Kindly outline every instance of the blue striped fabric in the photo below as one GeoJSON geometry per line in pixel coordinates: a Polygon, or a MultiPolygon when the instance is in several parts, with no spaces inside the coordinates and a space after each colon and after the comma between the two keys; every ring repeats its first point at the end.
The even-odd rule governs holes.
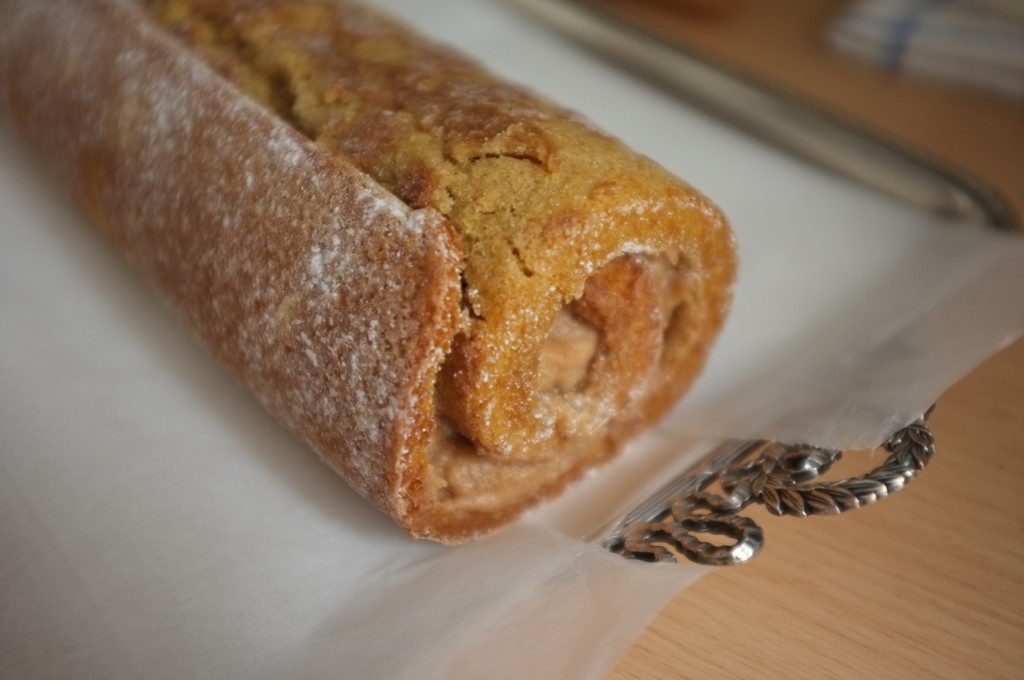
{"type": "MultiPolygon", "coordinates": [[[[889,42],[885,51],[885,61],[892,70],[899,70],[904,61],[908,45],[913,38],[922,20],[922,16],[932,11],[935,5],[946,3],[950,0],[918,0],[908,4],[903,10],[902,14],[895,14],[891,20],[887,22],[890,33],[889,42]]],[[[880,28],[885,29],[884,25],[880,28]]]]}
{"type": "Polygon", "coordinates": [[[876,63],[879,67],[972,87],[981,88],[1024,102],[1024,0],[871,0],[858,0],[830,28],[829,41],[840,52],[876,63]]]}

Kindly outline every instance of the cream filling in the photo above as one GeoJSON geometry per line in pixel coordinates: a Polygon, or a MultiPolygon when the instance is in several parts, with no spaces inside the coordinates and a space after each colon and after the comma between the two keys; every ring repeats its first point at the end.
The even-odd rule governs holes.
{"type": "Polygon", "coordinates": [[[600,339],[598,331],[592,326],[576,317],[568,306],[564,306],[560,311],[550,331],[543,344],[540,352],[536,388],[541,391],[552,391],[562,393],[571,392],[578,389],[587,377],[592,361],[598,352],[600,339]]]}

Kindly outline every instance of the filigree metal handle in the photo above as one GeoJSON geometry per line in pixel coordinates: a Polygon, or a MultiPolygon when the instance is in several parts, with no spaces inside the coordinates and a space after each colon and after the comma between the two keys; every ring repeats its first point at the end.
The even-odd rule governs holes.
{"type": "Polygon", "coordinates": [[[682,557],[698,563],[718,566],[744,563],[758,554],[764,545],[764,533],[756,523],[738,513],[753,503],[764,505],[772,514],[805,517],[813,515],[838,514],[876,502],[903,488],[928,464],[935,452],[934,437],[925,422],[927,415],[898,431],[881,446],[890,453],[882,464],[864,475],[835,481],[815,481],[843,456],[841,451],[802,445],[755,442],[735,450],[741,452],[719,469],[701,472],[690,485],[682,484],[683,491],[671,497],[647,520],[625,524],[604,543],[609,550],[630,558],[646,561],[673,562],[682,557]],[[719,546],[704,539],[700,535],[714,535],[733,542],[719,546]],[[716,481],[724,493],[718,494],[708,490],[716,481]],[[752,460],[745,460],[752,454],[760,454],[752,460]]]}

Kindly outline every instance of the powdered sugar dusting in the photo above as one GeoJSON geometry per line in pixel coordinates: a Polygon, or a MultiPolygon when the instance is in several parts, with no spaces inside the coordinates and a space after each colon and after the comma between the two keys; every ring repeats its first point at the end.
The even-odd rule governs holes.
{"type": "Polygon", "coordinates": [[[404,439],[423,424],[424,412],[418,392],[438,369],[458,317],[458,255],[438,216],[411,210],[353,167],[332,157],[251,102],[147,22],[132,3],[118,0],[22,2],[0,28],[0,71],[7,99],[31,103],[32,112],[18,122],[63,175],[86,209],[133,264],[180,311],[210,348],[265,404],[375,504],[395,514],[390,485],[404,439]],[[118,40],[80,40],[117,33],[118,40]],[[34,59],[34,54],[50,52],[54,58],[34,59]]]}

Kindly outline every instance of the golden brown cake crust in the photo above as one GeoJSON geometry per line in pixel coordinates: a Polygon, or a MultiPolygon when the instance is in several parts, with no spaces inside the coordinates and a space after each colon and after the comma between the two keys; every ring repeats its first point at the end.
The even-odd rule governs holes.
{"type": "Polygon", "coordinates": [[[608,456],[673,403],[697,374],[726,311],[735,264],[731,235],[719,211],[698,192],[574,116],[486,73],[474,64],[369,9],[328,0],[61,0],[45,9],[28,0],[6,2],[18,9],[20,29],[0,29],[6,106],[63,175],[96,223],[184,314],[220,358],[279,416],[355,486],[414,535],[455,543],[504,523],[608,456]],[[73,37],[100,33],[111,36],[102,46],[73,37]],[[24,29],[63,34],[26,38],[24,29]],[[83,116],[100,121],[82,135],[83,116]]]}

